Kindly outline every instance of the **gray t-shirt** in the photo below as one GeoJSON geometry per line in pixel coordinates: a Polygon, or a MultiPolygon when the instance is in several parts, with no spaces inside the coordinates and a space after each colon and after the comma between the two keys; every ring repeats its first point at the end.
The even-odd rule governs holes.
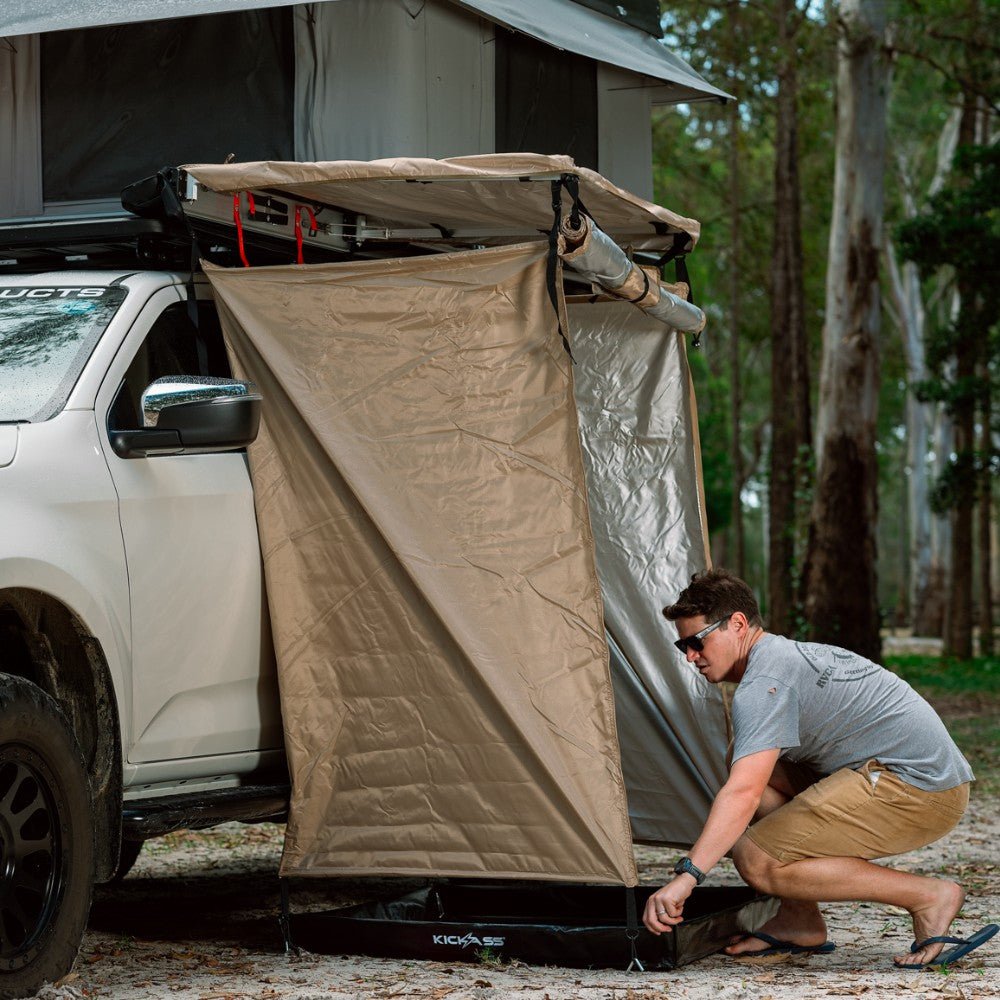
{"type": "Polygon", "coordinates": [[[867,659],[838,647],[794,641],[767,633],[751,648],[745,673],[733,699],[734,761],[764,749],[782,748],[782,758],[807,765],[824,776],[842,768],[857,769],[873,757],[910,784],[929,791],[942,791],[973,779],[972,770],[933,708],[898,676],[867,659]]]}

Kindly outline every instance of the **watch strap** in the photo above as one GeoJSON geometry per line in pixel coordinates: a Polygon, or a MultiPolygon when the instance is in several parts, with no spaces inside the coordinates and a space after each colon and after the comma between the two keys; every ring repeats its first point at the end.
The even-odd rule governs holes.
{"type": "Polygon", "coordinates": [[[696,880],[696,884],[700,885],[706,877],[706,874],[699,869],[689,858],[685,856],[676,863],[673,870],[675,874],[688,873],[696,880]]]}

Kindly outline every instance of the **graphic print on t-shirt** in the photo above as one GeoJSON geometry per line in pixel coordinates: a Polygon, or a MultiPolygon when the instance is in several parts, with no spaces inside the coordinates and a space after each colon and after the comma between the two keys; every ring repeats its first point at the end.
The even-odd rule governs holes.
{"type": "Polygon", "coordinates": [[[883,669],[868,659],[851,652],[830,647],[794,642],[795,647],[817,675],[816,686],[822,688],[829,682],[857,682],[883,669]]]}

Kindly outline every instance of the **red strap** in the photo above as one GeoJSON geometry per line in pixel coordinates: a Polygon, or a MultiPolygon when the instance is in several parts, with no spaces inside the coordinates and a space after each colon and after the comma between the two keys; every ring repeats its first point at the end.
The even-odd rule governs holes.
{"type": "Polygon", "coordinates": [[[295,205],[294,228],[297,246],[297,264],[304,264],[303,253],[303,235],[301,221],[302,210],[304,209],[308,216],[309,220],[309,236],[314,237],[318,230],[315,214],[309,205],[295,205]]]}
{"type": "Polygon", "coordinates": [[[252,219],[255,215],[256,211],[255,206],[255,202],[254,198],[253,193],[248,191],[247,193],[248,201],[248,214],[252,219]]]}
{"type": "Polygon", "coordinates": [[[245,250],[242,224],[240,216],[240,196],[238,193],[233,196],[233,216],[237,234],[239,254],[244,267],[250,267],[245,250]]]}

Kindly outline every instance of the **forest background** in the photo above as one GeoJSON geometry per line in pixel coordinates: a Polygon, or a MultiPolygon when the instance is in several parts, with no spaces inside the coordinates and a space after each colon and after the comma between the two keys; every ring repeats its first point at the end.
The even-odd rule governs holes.
{"type": "Polygon", "coordinates": [[[712,561],[745,576],[760,597],[769,628],[795,636],[833,642],[877,658],[886,629],[943,638],[946,655],[993,657],[1000,588],[1000,545],[996,515],[1000,478],[1000,2],[989,0],[671,0],[661,3],[666,42],[738,101],[657,109],[653,123],[656,200],[703,222],[701,241],[687,262],[696,299],[710,316],[703,349],[689,351],[698,395],[712,561]]]}

